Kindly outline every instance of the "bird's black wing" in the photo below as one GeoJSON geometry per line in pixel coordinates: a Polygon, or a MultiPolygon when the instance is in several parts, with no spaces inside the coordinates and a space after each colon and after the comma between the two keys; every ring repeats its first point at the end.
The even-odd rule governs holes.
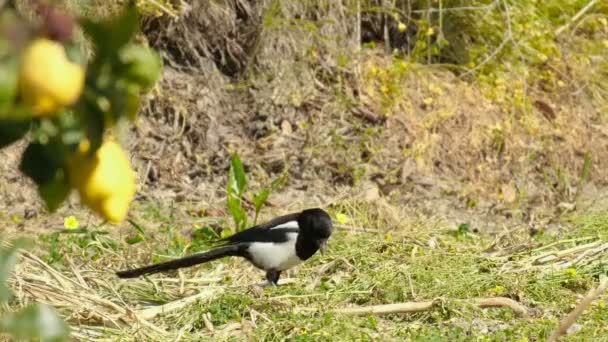
{"type": "Polygon", "coordinates": [[[290,214],[278,217],[270,221],[247,229],[220,240],[228,243],[259,242],[273,242],[278,243],[287,241],[287,233],[292,232],[298,232],[299,230],[297,220],[299,213],[290,214]],[[277,228],[275,227],[285,225],[285,227],[277,228]],[[294,224],[287,224],[291,222],[294,224]]]}

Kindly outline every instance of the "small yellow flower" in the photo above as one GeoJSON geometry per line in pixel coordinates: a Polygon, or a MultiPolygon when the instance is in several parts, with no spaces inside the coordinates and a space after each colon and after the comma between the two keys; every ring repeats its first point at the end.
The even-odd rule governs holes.
{"type": "Polygon", "coordinates": [[[340,224],[345,224],[350,222],[351,221],[349,217],[346,215],[341,213],[337,213],[336,216],[336,221],[340,224]]]}
{"type": "Polygon", "coordinates": [[[498,285],[493,288],[489,289],[489,292],[494,294],[497,295],[501,295],[505,293],[505,288],[502,286],[498,285]]]}
{"type": "Polygon", "coordinates": [[[64,227],[67,229],[78,229],[79,227],[79,221],[74,217],[76,216],[69,216],[64,218],[64,227]]]}
{"type": "Polygon", "coordinates": [[[577,272],[575,268],[568,268],[564,270],[564,273],[566,276],[571,278],[576,276],[577,274],[577,272]]]}

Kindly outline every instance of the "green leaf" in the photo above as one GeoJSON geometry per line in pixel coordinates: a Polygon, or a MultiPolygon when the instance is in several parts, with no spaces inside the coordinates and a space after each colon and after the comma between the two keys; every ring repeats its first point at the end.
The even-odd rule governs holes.
{"type": "Polygon", "coordinates": [[[262,190],[255,194],[253,199],[255,211],[254,222],[254,226],[257,222],[257,219],[262,207],[266,202],[271,192],[271,190],[268,186],[262,189],[262,190]]]}
{"type": "Polygon", "coordinates": [[[234,154],[231,159],[230,172],[229,178],[231,181],[229,186],[232,190],[232,193],[238,194],[240,197],[244,193],[247,183],[246,176],[243,165],[240,158],[238,154],[234,154]]]}
{"type": "Polygon", "coordinates": [[[92,39],[94,46],[97,61],[102,61],[116,57],[117,58],[118,51],[131,40],[132,37],[136,32],[139,26],[139,18],[134,1],[129,1],[121,15],[102,21],[96,21],[86,18],[81,21],[81,26],[86,34],[92,39]]]}
{"type": "Polygon", "coordinates": [[[588,150],[585,154],[584,158],[584,162],[582,170],[580,180],[580,182],[583,186],[588,181],[593,162],[592,158],[592,154],[590,150],[588,150]]]}
{"type": "Polygon", "coordinates": [[[228,229],[223,229],[220,234],[221,239],[226,238],[230,236],[233,235],[231,231],[228,229]]]}
{"type": "Polygon", "coordinates": [[[97,95],[92,93],[87,93],[86,99],[82,104],[82,109],[77,112],[80,114],[80,120],[84,127],[86,137],[91,144],[91,148],[89,152],[92,154],[100,147],[103,140],[103,134],[105,129],[104,112],[101,110],[96,102],[98,99],[97,95]]]}
{"type": "Polygon", "coordinates": [[[8,333],[19,339],[38,339],[42,341],[67,341],[69,336],[69,328],[63,320],[52,307],[45,304],[34,304],[26,307],[19,312],[6,314],[0,321],[0,331],[8,333]]]}
{"type": "Polygon", "coordinates": [[[37,184],[39,193],[50,212],[54,212],[63,202],[67,197],[71,190],[63,164],[60,148],[54,144],[43,144],[32,142],[26,149],[23,154],[19,168],[24,174],[32,179],[37,184]]]}
{"type": "Polygon", "coordinates": [[[125,242],[130,245],[133,245],[138,243],[144,241],[144,237],[143,236],[138,234],[139,235],[137,235],[133,237],[129,237],[125,238],[125,242]]]}
{"type": "Polygon", "coordinates": [[[192,236],[193,240],[202,241],[211,241],[217,238],[219,236],[218,235],[213,228],[209,227],[202,227],[204,228],[196,229],[192,234],[192,236]]]}
{"type": "Polygon", "coordinates": [[[125,242],[131,245],[136,244],[138,243],[146,240],[147,236],[144,229],[138,224],[134,221],[129,219],[126,221],[128,222],[137,230],[137,234],[135,236],[127,237],[125,240],[125,242]]]}
{"type": "Polygon", "coordinates": [[[146,236],[146,233],[142,226],[137,223],[134,221],[130,219],[127,219],[127,222],[133,226],[141,235],[146,236]]]}
{"type": "Polygon", "coordinates": [[[38,190],[39,194],[44,201],[46,205],[48,211],[52,213],[56,211],[66,199],[69,195],[71,191],[70,185],[63,169],[58,169],[53,179],[46,183],[38,185],[38,190]]]}
{"type": "Polygon", "coordinates": [[[246,227],[247,223],[247,216],[245,211],[241,203],[240,199],[233,197],[228,197],[227,206],[228,210],[233,218],[235,225],[236,231],[241,231],[246,227]]]}
{"type": "Polygon", "coordinates": [[[19,169],[22,172],[33,180],[38,185],[49,183],[56,177],[56,174],[61,165],[58,165],[57,160],[52,155],[49,144],[43,144],[32,142],[23,153],[19,169]]]}
{"type": "Polygon", "coordinates": [[[0,244],[0,302],[5,302],[9,300],[11,296],[11,291],[6,285],[9,276],[13,270],[16,264],[19,249],[27,249],[31,247],[31,241],[24,238],[20,238],[11,242],[9,247],[2,247],[0,244]]]}
{"type": "Polygon", "coordinates": [[[470,231],[470,224],[468,223],[463,223],[458,226],[458,234],[461,235],[467,235],[470,231]]]}
{"type": "Polygon", "coordinates": [[[0,59],[0,108],[4,109],[3,111],[10,108],[14,102],[17,95],[18,73],[18,66],[19,60],[15,55],[0,59]]]}
{"type": "Polygon", "coordinates": [[[139,45],[130,44],[124,47],[120,52],[120,59],[123,64],[121,75],[127,80],[138,85],[143,89],[147,89],[153,86],[159,78],[162,67],[162,60],[158,54],[152,49],[139,45]]]}
{"type": "Polygon", "coordinates": [[[31,126],[31,121],[15,120],[0,120],[0,148],[7,146],[20,139],[28,132],[31,126]]]}

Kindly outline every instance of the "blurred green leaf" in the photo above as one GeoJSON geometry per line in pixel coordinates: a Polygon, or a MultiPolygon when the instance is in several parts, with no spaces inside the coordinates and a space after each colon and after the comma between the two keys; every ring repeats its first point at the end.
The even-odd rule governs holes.
{"type": "Polygon", "coordinates": [[[193,231],[192,236],[193,240],[201,241],[206,242],[211,241],[217,238],[219,236],[218,235],[213,228],[209,227],[202,227],[204,228],[200,228],[193,231]]]}
{"type": "Polygon", "coordinates": [[[69,337],[69,329],[67,325],[52,307],[45,304],[34,304],[26,307],[20,311],[15,313],[9,313],[3,316],[0,322],[0,331],[11,334],[15,337],[21,339],[38,339],[41,341],[67,341],[69,337]]]}
{"type": "Polygon", "coordinates": [[[32,179],[37,184],[39,193],[50,212],[54,212],[68,196],[71,189],[63,166],[62,153],[55,144],[42,144],[33,142],[27,147],[22,156],[21,162],[19,167],[21,172],[32,179]]]}
{"type": "Polygon", "coordinates": [[[144,237],[142,235],[138,234],[138,235],[131,237],[129,237],[125,238],[125,242],[130,245],[133,245],[138,243],[144,241],[144,237]]]}
{"type": "Polygon", "coordinates": [[[7,146],[20,139],[28,132],[31,126],[31,122],[29,121],[0,120],[0,148],[7,146]]]}
{"type": "Polygon", "coordinates": [[[14,56],[10,56],[8,57],[0,58],[0,107],[1,111],[10,110],[10,108],[14,102],[17,94],[18,74],[18,59],[14,56]]]}
{"type": "Polygon", "coordinates": [[[80,115],[80,120],[84,128],[85,134],[91,145],[90,154],[92,154],[100,147],[103,140],[103,134],[106,127],[104,120],[104,112],[99,107],[97,103],[98,98],[96,94],[87,92],[85,99],[81,104],[81,108],[77,111],[80,115]]]}
{"type": "Polygon", "coordinates": [[[70,194],[71,188],[68,180],[63,170],[64,169],[58,169],[53,179],[46,183],[38,185],[38,190],[41,197],[44,201],[49,212],[53,213],[57,210],[70,194]]]}
{"type": "Polygon", "coordinates": [[[58,170],[62,165],[57,163],[57,159],[53,157],[49,144],[43,144],[32,142],[26,149],[23,154],[19,168],[21,172],[22,172],[29,177],[38,185],[49,183],[54,179],[58,170]]]}
{"type": "Polygon", "coordinates": [[[8,247],[0,246],[0,302],[5,302],[9,300],[11,296],[11,292],[6,283],[17,262],[18,253],[19,249],[27,249],[31,247],[31,241],[24,238],[13,240],[8,247]]]}
{"type": "Polygon", "coordinates": [[[130,41],[132,37],[136,32],[138,28],[138,21],[139,17],[137,11],[134,1],[129,1],[121,15],[102,21],[96,21],[86,18],[81,21],[81,25],[84,31],[92,40],[96,54],[95,60],[98,61],[112,59],[107,57],[117,55],[119,50],[130,41]]]}
{"type": "Polygon", "coordinates": [[[120,59],[124,66],[124,70],[121,75],[126,79],[138,85],[143,89],[147,89],[153,86],[158,79],[162,66],[162,61],[159,55],[152,49],[139,45],[130,44],[124,47],[120,53],[120,59]]]}

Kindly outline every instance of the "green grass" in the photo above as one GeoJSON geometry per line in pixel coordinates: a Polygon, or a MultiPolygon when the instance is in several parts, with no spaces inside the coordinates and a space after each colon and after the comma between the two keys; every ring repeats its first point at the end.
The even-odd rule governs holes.
{"type": "MultiPolygon", "coordinates": [[[[68,278],[72,278],[72,268],[77,268],[95,295],[121,306],[137,310],[144,306],[164,304],[196,294],[208,286],[224,289],[221,294],[186,305],[175,311],[154,317],[148,321],[169,334],[162,336],[137,323],[120,327],[101,327],[85,320],[74,321],[75,313],[87,310],[76,302],[59,308],[73,326],[88,326],[107,338],[126,340],[142,339],[159,340],[180,336],[185,340],[241,340],[245,335],[256,340],[335,341],[366,340],[457,341],[526,341],[543,340],[552,332],[560,318],[569,313],[585,292],[597,285],[597,275],[605,271],[606,258],[588,259],[565,270],[549,270],[557,263],[549,263],[539,268],[530,267],[530,259],[549,251],[562,251],[594,241],[599,244],[608,241],[608,213],[572,217],[568,219],[573,228],[568,232],[530,237],[526,235],[512,236],[511,245],[528,246],[515,253],[500,256],[484,253],[495,237],[448,228],[437,220],[420,217],[386,232],[363,232],[341,229],[332,236],[329,254],[317,255],[300,267],[297,273],[287,274],[285,278],[296,278],[296,282],[275,288],[265,288],[261,293],[246,285],[261,281],[264,274],[238,259],[228,259],[175,272],[126,281],[116,279],[109,271],[178,256],[187,251],[205,249],[209,241],[194,241],[184,232],[192,228],[181,224],[177,218],[150,206],[139,215],[156,221],[137,222],[147,238],[131,246],[124,241],[137,230],[132,225],[115,230],[105,227],[94,227],[98,233],[44,234],[39,237],[39,253],[46,262],[68,278]],[[425,313],[352,316],[331,312],[337,308],[439,299],[440,305],[425,313]],[[470,302],[472,298],[502,296],[517,300],[529,309],[529,318],[519,318],[508,308],[479,309],[470,302]],[[103,283],[94,283],[91,278],[103,279],[103,283]],[[572,238],[591,237],[572,242],[572,238]]],[[[607,340],[608,332],[604,320],[608,312],[605,296],[595,302],[577,322],[577,331],[569,335],[567,341],[607,340]]],[[[352,203],[343,203],[331,208],[332,214],[345,213],[353,225],[378,223],[379,216],[372,215],[373,207],[352,203]]],[[[565,256],[570,260],[581,253],[565,256]]]]}

